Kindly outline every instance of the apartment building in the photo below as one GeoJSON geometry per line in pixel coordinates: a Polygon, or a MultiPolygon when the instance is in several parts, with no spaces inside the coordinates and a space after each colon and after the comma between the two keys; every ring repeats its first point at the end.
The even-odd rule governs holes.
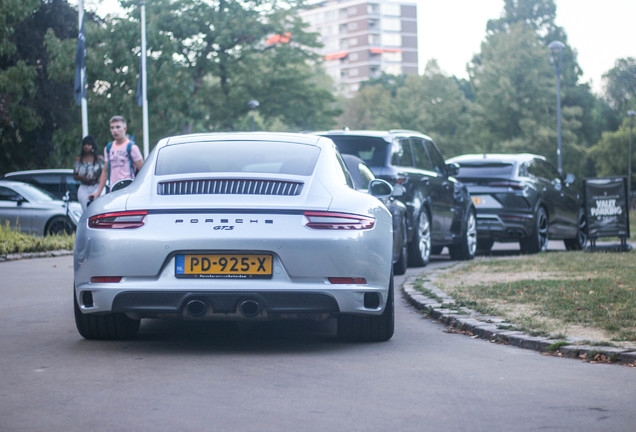
{"type": "Polygon", "coordinates": [[[323,47],[319,53],[324,56],[324,65],[328,73],[338,85],[339,92],[350,98],[359,88],[361,83],[371,78],[379,77],[382,73],[398,75],[418,73],[417,18],[417,3],[383,0],[331,0],[317,3],[300,12],[301,18],[310,25],[309,30],[319,33],[323,47]]]}

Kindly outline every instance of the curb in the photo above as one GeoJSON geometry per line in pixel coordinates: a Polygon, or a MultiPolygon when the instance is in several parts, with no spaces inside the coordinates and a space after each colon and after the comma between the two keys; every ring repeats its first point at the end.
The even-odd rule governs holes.
{"type": "Polygon", "coordinates": [[[56,251],[35,252],[25,253],[9,254],[0,256],[0,262],[12,261],[26,259],[64,256],[73,254],[73,251],[69,250],[54,250],[56,251]]]}
{"type": "MultiPolygon", "coordinates": [[[[404,297],[410,305],[449,327],[451,332],[463,333],[473,337],[485,339],[495,343],[502,343],[557,356],[571,358],[579,358],[591,362],[618,363],[636,367],[636,347],[620,348],[594,345],[594,341],[584,340],[593,345],[583,345],[583,339],[571,337],[563,339],[555,339],[532,336],[518,330],[516,326],[499,317],[484,315],[465,307],[457,306],[455,300],[435,286],[431,280],[422,280],[422,287],[428,291],[432,292],[435,298],[431,298],[415,288],[415,280],[421,276],[411,276],[403,283],[402,292],[404,297]]],[[[427,279],[434,279],[435,274],[441,270],[435,270],[431,273],[426,275],[427,279]]]]}

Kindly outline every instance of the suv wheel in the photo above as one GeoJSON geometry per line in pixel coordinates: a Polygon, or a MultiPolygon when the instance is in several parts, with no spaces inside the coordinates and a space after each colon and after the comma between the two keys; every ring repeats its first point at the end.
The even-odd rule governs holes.
{"type": "Polygon", "coordinates": [[[548,240],[549,222],[547,214],[544,208],[540,206],[535,216],[535,224],[533,232],[529,237],[525,238],[520,241],[520,247],[522,252],[532,254],[542,252],[547,250],[548,240]]]}
{"type": "Polygon", "coordinates": [[[416,225],[416,231],[413,239],[409,244],[408,259],[409,257],[409,265],[419,267],[427,265],[430,259],[431,249],[431,227],[427,211],[423,208],[419,215],[416,225]]]}
{"type": "Polygon", "coordinates": [[[338,336],[341,340],[363,342],[381,342],[389,340],[393,336],[394,330],[394,300],[393,275],[391,275],[389,288],[385,308],[381,315],[375,316],[365,316],[349,315],[345,314],[338,317],[337,330],[338,336]]]}
{"type": "Polygon", "coordinates": [[[490,252],[494,244],[494,240],[492,239],[478,239],[477,242],[477,249],[481,252],[486,253],[490,252]]]}
{"type": "Polygon", "coordinates": [[[400,255],[398,259],[394,264],[393,267],[395,275],[402,275],[406,272],[407,268],[408,260],[408,242],[406,222],[404,218],[402,221],[402,231],[403,235],[402,242],[402,246],[400,251],[400,255]]]}
{"type": "Polygon", "coordinates": [[[464,230],[464,234],[458,244],[450,245],[449,250],[451,259],[456,260],[470,260],[474,258],[477,245],[477,232],[475,210],[470,209],[467,213],[464,230]]]}
{"type": "Polygon", "coordinates": [[[565,239],[564,243],[567,250],[580,250],[586,247],[588,238],[587,233],[587,228],[585,210],[581,207],[578,212],[577,219],[577,236],[572,239],[565,239]]]}

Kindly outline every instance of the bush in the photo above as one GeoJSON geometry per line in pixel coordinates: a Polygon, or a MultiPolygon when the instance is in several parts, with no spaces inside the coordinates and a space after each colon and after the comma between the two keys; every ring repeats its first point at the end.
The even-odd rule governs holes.
{"type": "Polygon", "coordinates": [[[10,229],[7,221],[4,226],[0,225],[0,256],[4,256],[16,253],[41,252],[56,250],[72,250],[74,243],[74,235],[56,235],[40,237],[24,233],[10,229]]]}

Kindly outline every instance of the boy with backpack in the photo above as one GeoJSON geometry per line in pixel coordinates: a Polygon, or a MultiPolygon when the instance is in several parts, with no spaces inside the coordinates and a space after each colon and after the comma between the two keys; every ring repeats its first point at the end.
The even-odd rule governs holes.
{"type": "Polygon", "coordinates": [[[115,116],[110,119],[110,131],[114,141],[109,143],[104,150],[104,168],[101,175],[97,192],[89,197],[89,199],[99,197],[108,180],[110,188],[121,180],[128,179],[134,179],[135,175],[143,165],[143,157],[138,146],[126,135],[127,126],[125,118],[121,116],[115,116]]]}

